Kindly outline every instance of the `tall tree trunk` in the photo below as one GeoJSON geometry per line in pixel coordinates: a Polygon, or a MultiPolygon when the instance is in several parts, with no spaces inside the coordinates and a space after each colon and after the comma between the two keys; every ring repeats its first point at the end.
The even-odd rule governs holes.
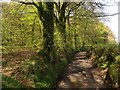
{"type": "Polygon", "coordinates": [[[67,59],[69,58],[67,54],[67,46],[66,33],[66,21],[64,22],[60,21],[59,25],[58,26],[58,30],[59,30],[61,35],[62,41],[61,43],[63,43],[64,52],[67,59]]]}
{"type": "Polygon", "coordinates": [[[74,42],[75,46],[76,51],[77,49],[77,37],[76,28],[74,34],[74,38],[75,44],[74,42]]]}
{"type": "MultiPolygon", "coordinates": [[[[60,10],[58,14],[59,19],[58,20],[58,25],[57,23],[58,27],[59,32],[60,31],[62,39],[63,39],[64,47],[65,49],[66,47],[66,42],[67,44],[66,37],[66,20],[65,11],[67,6],[67,2],[63,2],[63,5],[62,5],[60,10]]],[[[59,5],[60,5],[60,4],[59,3],[59,5]]]]}
{"type": "Polygon", "coordinates": [[[40,20],[42,21],[43,25],[43,49],[46,63],[48,63],[52,62],[55,58],[54,54],[55,56],[54,41],[54,3],[52,2],[44,2],[43,5],[45,7],[42,7],[43,11],[41,13],[41,7],[38,8],[38,12],[40,12],[40,20]]]}
{"type": "Polygon", "coordinates": [[[66,38],[66,27],[65,23],[60,23],[58,28],[61,34],[62,39],[64,44],[63,43],[65,49],[67,43],[66,38]]]}
{"type": "Polygon", "coordinates": [[[72,44],[71,31],[71,27],[70,29],[71,25],[70,27],[70,21],[69,16],[67,20],[68,22],[68,29],[69,33],[68,34],[69,42],[72,44]]]}

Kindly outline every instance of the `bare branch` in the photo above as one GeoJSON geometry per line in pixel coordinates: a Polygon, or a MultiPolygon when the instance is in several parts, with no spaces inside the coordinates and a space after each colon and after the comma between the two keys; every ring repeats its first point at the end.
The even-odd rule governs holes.
{"type": "Polygon", "coordinates": [[[114,16],[120,14],[120,13],[113,13],[115,14],[111,14],[99,15],[95,15],[91,14],[93,15],[80,14],[78,14],[82,17],[103,17],[114,16]]]}
{"type": "Polygon", "coordinates": [[[102,17],[113,16],[120,14],[120,13],[113,13],[115,14],[110,14],[106,15],[108,14],[104,15],[94,15],[97,17],[102,17]]]}
{"type": "Polygon", "coordinates": [[[56,3],[55,1],[54,3],[56,7],[56,11],[57,10],[59,14],[60,11],[60,2],[56,3]]]}
{"type": "Polygon", "coordinates": [[[54,14],[55,22],[58,23],[59,23],[59,21],[56,15],[55,16],[55,12],[54,14]]]}
{"type": "Polygon", "coordinates": [[[33,1],[34,2],[28,2],[18,1],[16,2],[21,3],[27,5],[33,5],[37,8],[38,8],[37,4],[33,1]]]}
{"type": "Polygon", "coordinates": [[[79,2],[79,3],[70,8],[70,10],[69,10],[67,15],[66,16],[66,20],[68,18],[71,13],[72,12],[77,9],[81,6],[84,5],[85,2],[79,2]]]}
{"type": "Polygon", "coordinates": [[[63,4],[61,8],[61,10],[65,10],[67,6],[68,3],[67,2],[63,2],[63,4]]]}
{"type": "MultiPolygon", "coordinates": [[[[63,19],[64,17],[65,19],[65,11],[67,7],[68,2],[63,2],[62,6],[59,13],[60,13],[59,20],[62,21],[63,19]]],[[[64,19],[64,21],[65,21],[65,20],[64,19]]]]}

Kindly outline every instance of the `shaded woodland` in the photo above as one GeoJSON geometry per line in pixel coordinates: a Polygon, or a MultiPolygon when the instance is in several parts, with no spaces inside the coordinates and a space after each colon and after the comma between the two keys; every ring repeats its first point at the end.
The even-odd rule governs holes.
{"type": "Polygon", "coordinates": [[[93,1],[94,2],[89,2],[82,0],[79,2],[56,2],[53,0],[53,2],[39,2],[32,0],[34,1],[28,2],[16,1],[12,1],[9,3],[2,3],[2,21],[0,24],[2,28],[2,33],[1,31],[2,36],[1,41],[2,39],[2,46],[0,47],[2,50],[2,62],[1,60],[3,72],[1,73],[2,77],[2,82],[3,88],[54,88],[56,84],[60,78],[60,75],[64,73],[64,70],[68,64],[74,60],[75,54],[79,52],[86,52],[87,54],[85,58],[90,58],[94,67],[94,68],[98,68],[101,70],[108,70],[104,74],[104,79],[108,81],[111,85],[111,87],[116,88],[120,88],[120,45],[114,40],[114,36],[112,32],[109,27],[104,24],[101,20],[107,14],[103,12],[104,6],[106,5],[106,1],[102,3],[93,1]]]}

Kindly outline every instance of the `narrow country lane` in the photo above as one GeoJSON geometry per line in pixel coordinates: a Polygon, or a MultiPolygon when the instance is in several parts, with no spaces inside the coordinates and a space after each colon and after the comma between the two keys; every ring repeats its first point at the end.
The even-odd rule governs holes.
{"type": "Polygon", "coordinates": [[[67,67],[65,71],[65,73],[63,73],[62,78],[58,83],[57,89],[58,88],[108,88],[108,85],[104,83],[104,79],[106,72],[106,70],[102,70],[95,68],[92,67],[92,61],[89,59],[85,59],[86,53],[87,52],[80,52],[76,54],[74,59],[67,67]]]}

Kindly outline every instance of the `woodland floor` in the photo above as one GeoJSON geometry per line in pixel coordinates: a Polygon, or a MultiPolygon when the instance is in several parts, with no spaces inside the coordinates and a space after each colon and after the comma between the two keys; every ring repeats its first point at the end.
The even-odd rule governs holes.
{"type": "MultiPolygon", "coordinates": [[[[105,82],[104,84],[104,78],[106,74],[106,71],[108,70],[103,70],[96,68],[93,67],[92,60],[90,59],[85,59],[85,52],[80,52],[76,54],[74,60],[70,63],[68,65],[65,69],[65,70],[62,74],[61,80],[58,82],[57,86],[58,90],[60,88],[108,88],[108,86],[105,82]]],[[[3,56],[3,62],[4,60],[8,63],[4,65],[6,66],[3,66],[2,68],[2,73],[7,76],[11,76],[12,73],[19,68],[19,66],[21,63],[35,55],[37,54],[31,51],[22,51],[17,53],[10,55],[12,54],[5,56],[3,56]]]]}
{"type": "MultiPolygon", "coordinates": [[[[16,72],[20,73],[18,72],[19,70],[19,69],[24,62],[29,60],[31,58],[36,55],[36,53],[32,51],[28,50],[25,50],[21,51],[10,53],[6,55],[3,55],[2,58],[2,70],[1,70],[3,75],[10,77],[13,77],[12,75],[14,75],[12,74],[16,72]]],[[[25,80],[23,76],[22,75],[22,74],[17,74],[17,78],[16,76],[17,80],[19,80],[23,85],[28,86],[32,85],[29,83],[31,82],[26,79],[25,80]]]]}
{"type": "Polygon", "coordinates": [[[31,58],[31,57],[35,55],[36,54],[32,51],[26,51],[28,50],[24,51],[21,51],[9,54],[7,56],[3,56],[2,59],[3,62],[8,62],[3,66],[2,70],[3,74],[7,76],[11,76],[12,73],[19,68],[20,64],[26,60],[31,58]]]}
{"type": "Polygon", "coordinates": [[[72,88],[70,89],[75,88],[109,88],[109,86],[104,82],[104,78],[106,74],[106,71],[108,70],[103,70],[96,68],[93,67],[92,60],[90,59],[85,59],[84,56],[85,58],[84,53],[86,52],[80,52],[76,54],[74,60],[66,67],[65,71],[66,72],[62,74],[62,78],[61,79],[58,83],[57,88],[72,88]]]}

